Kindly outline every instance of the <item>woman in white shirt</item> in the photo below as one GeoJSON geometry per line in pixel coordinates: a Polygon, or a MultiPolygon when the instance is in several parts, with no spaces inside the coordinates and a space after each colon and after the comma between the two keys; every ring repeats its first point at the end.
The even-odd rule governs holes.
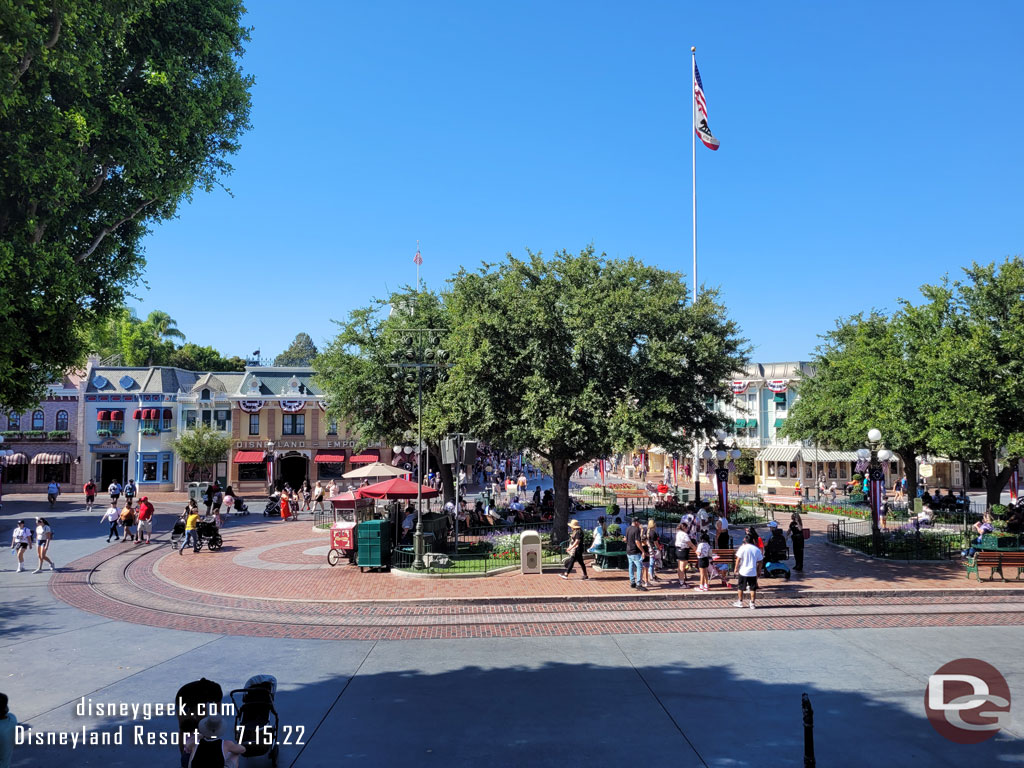
{"type": "Polygon", "coordinates": [[[39,562],[37,568],[33,573],[38,573],[42,571],[44,562],[49,563],[51,572],[56,570],[53,561],[49,558],[47,553],[53,536],[51,527],[48,525],[48,521],[42,518],[36,518],[36,538],[37,554],[39,562]]]}
{"type": "Polygon", "coordinates": [[[587,551],[592,553],[604,548],[604,539],[607,534],[606,519],[604,516],[599,516],[598,523],[593,532],[593,544],[587,551]]]}
{"type": "Polygon", "coordinates": [[[103,515],[100,522],[107,522],[109,526],[107,541],[109,543],[112,537],[119,541],[120,539],[118,528],[118,522],[120,518],[120,513],[113,501],[103,515]]]}
{"type": "Polygon", "coordinates": [[[699,589],[702,591],[708,591],[709,587],[709,570],[712,551],[707,533],[700,533],[700,542],[697,547],[697,551],[698,565],[700,573],[700,582],[699,589]]]}
{"type": "Polygon", "coordinates": [[[729,521],[724,513],[716,520],[716,545],[718,549],[730,549],[729,532],[729,521]]]}
{"type": "Polygon", "coordinates": [[[686,575],[687,563],[690,551],[693,547],[693,543],[688,533],[688,521],[681,521],[677,527],[674,544],[677,563],[678,583],[683,588],[690,588],[686,579],[686,575]]]}
{"type": "Polygon", "coordinates": [[[16,555],[18,564],[17,567],[17,572],[22,572],[25,552],[27,551],[32,541],[32,531],[25,524],[24,520],[19,520],[17,526],[13,532],[11,549],[16,555]]]}

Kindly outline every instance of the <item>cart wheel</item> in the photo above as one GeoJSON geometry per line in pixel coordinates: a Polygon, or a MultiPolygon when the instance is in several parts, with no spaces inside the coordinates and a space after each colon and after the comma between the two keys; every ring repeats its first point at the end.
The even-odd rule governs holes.
{"type": "Polygon", "coordinates": [[[329,565],[333,567],[337,565],[340,562],[341,556],[340,552],[336,549],[332,548],[329,552],[327,557],[329,565]]]}
{"type": "Polygon", "coordinates": [[[222,538],[219,536],[210,540],[208,544],[209,551],[218,551],[222,548],[223,542],[222,538]]]}
{"type": "Polygon", "coordinates": [[[198,540],[194,546],[193,545],[193,550],[195,553],[199,553],[201,551],[203,544],[201,540],[198,540]]]}

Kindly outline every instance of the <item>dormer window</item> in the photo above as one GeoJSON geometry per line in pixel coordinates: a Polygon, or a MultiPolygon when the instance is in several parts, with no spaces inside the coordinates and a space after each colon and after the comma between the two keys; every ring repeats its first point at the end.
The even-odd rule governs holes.
{"type": "Polygon", "coordinates": [[[97,374],[92,381],[93,386],[97,389],[103,389],[108,383],[107,379],[103,376],[97,374]]]}
{"type": "Polygon", "coordinates": [[[249,394],[260,394],[260,382],[257,378],[252,378],[249,383],[249,394]]]}
{"type": "Polygon", "coordinates": [[[288,390],[289,394],[300,394],[300,383],[298,379],[293,376],[288,382],[288,390]]]}
{"type": "Polygon", "coordinates": [[[201,399],[204,400],[209,400],[210,398],[210,390],[206,388],[204,388],[201,392],[201,399]]]}
{"type": "Polygon", "coordinates": [[[119,381],[120,386],[124,389],[131,389],[136,383],[134,379],[130,376],[126,374],[119,381]]]}

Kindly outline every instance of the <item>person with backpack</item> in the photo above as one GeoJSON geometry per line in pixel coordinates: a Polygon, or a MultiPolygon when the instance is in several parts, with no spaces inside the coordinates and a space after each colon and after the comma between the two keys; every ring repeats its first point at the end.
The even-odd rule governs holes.
{"type": "Polygon", "coordinates": [[[120,521],[122,528],[122,538],[124,542],[128,541],[130,536],[132,541],[136,541],[136,535],[132,530],[136,524],[136,511],[133,509],[131,500],[126,498],[126,503],[120,514],[120,521]]]}

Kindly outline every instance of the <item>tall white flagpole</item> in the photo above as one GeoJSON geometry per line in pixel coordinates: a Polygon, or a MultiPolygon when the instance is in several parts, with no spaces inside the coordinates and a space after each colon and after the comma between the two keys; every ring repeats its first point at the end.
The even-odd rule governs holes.
{"type": "MultiPolygon", "coordinates": [[[[695,46],[691,46],[691,88],[690,92],[691,108],[691,148],[692,170],[692,239],[693,253],[692,276],[693,287],[692,302],[696,303],[698,290],[697,273],[697,230],[696,207],[696,188],[695,143],[696,139],[695,120],[695,95],[696,81],[695,46]]],[[[693,476],[695,488],[695,499],[699,510],[700,499],[698,493],[700,468],[699,444],[695,442],[693,456],[693,476]]]]}
{"type": "MultiPolygon", "coordinates": [[[[416,268],[416,287],[418,293],[420,290],[420,268],[419,259],[417,259],[416,268]]],[[[417,256],[420,253],[419,240],[417,240],[417,256]]]]}

